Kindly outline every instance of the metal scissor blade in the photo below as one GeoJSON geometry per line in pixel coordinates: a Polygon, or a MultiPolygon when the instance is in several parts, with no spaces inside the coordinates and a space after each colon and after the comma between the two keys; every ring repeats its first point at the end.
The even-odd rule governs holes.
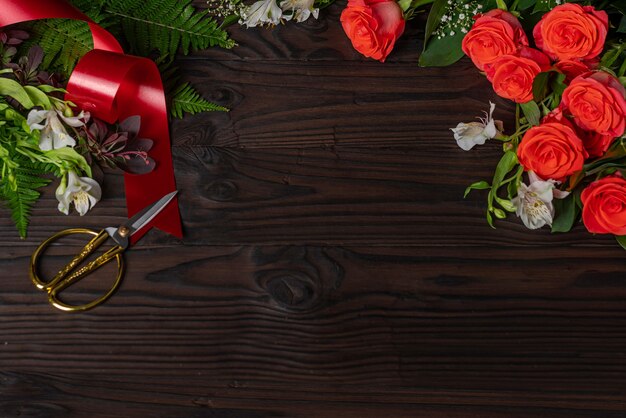
{"type": "Polygon", "coordinates": [[[125,249],[128,248],[130,242],[129,237],[144,227],[158,215],[174,198],[178,192],[174,191],[164,196],[160,199],[142,210],[124,223],[118,228],[105,228],[106,231],[111,238],[120,246],[125,249]]]}
{"type": "Polygon", "coordinates": [[[178,192],[177,190],[166,195],[151,205],[139,212],[123,224],[130,230],[128,235],[132,235],[144,227],[158,215],[174,198],[178,192]]]}

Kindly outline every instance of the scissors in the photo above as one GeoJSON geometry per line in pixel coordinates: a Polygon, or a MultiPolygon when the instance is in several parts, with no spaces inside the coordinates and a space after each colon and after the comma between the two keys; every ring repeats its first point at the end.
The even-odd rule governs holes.
{"type": "Polygon", "coordinates": [[[61,310],[71,312],[84,311],[95,307],[106,301],[118,288],[124,275],[124,260],[122,255],[130,246],[130,237],[149,223],[169,204],[176,195],[177,190],[166,195],[141,211],[117,228],[113,227],[104,228],[99,232],[84,228],[77,228],[64,230],[50,237],[41,244],[32,255],[30,269],[30,278],[38,289],[47,292],[49,301],[53,306],[61,310]],[[113,260],[117,262],[118,274],[112,288],[101,297],[89,303],[81,305],[70,305],[59,299],[59,294],[64,290],[113,260]],[[94,236],[76,256],[49,281],[42,280],[38,274],[38,270],[40,259],[45,249],[57,240],[63,237],[75,234],[84,234],[94,236]],[[104,244],[110,237],[117,245],[84,266],[77,269],[78,266],[98,248],[104,244]]]}

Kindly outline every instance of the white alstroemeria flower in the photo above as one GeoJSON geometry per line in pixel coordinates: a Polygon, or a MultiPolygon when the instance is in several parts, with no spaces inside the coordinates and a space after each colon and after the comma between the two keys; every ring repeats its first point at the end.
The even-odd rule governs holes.
{"type": "Polygon", "coordinates": [[[58,210],[68,216],[72,202],[81,217],[86,214],[101,198],[101,187],[96,181],[88,177],[79,177],[75,172],[70,171],[67,176],[63,178],[59,186],[56,191],[56,197],[59,202],[58,210]]]}
{"type": "Polygon", "coordinates": [[[562,199],[569,195],[569,193],[556,189],[557,182],[553,180],[549,180],[545,181],[541,179],[533,172],[529,172],[529,176],[530,186],[521,182],[518,192],[518,196],[511,200],[516,209],[517,216],[521,218],[525,226],[530,229],[538,229],[546,225],[551,226],[555,213],[553,202],[554,198],[562,199]]]}
{"type": "Polygon", "coordinates": [[[261,0],[256,2],[243,11],[241,15],[240,24],[245,25],[247,28],[265,25],[276,25],[280,23],[282,16],[282,9],[277,5],[276,0],[261,0]]]}
{"type": "Polygon", "coordinates": [[[468,151],[476,145],[483,145],[487,139],[492,139],[500,135],[503,128],[501,121],[494,121],[492,117],[496,105],[490,101],[490,111],[485,113],[485,118],[477,117],[481,122],[459,123],[456,128],[451,128],[452,131],[459,147],[466,151],[468,151]]]}
{"type": "Polygon", "coordinates": [[[60,111],[54,110],[31,110],[27,118],[27,123],[31,130],[41,130],[39,148],[44,151],[66,147],[74,147],[76,143],[75,139],[68,133],[62,121],[68,125],[74,127],[83,127],[89,118],[89,113],[81,112],[78,116],[72,117],[66,117],[60,111]]]}
{"type": "Polygon", "coordinates": [[[288,21],[295,18],[295,21],[299,23],[305,21],[312,15],[316,20],[319,15],[319,9],[314,7],[315,0],[285,0],[281,2],[281,7],[283,12],[287,12],[291,11],[291,14],[284,14],[284,18],[288,21]]]}

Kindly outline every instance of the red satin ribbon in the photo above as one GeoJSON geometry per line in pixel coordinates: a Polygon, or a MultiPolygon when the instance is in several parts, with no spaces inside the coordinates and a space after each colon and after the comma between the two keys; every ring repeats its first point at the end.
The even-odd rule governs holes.
{"type": "MultiPolygon", "coordinates": [[[[160,74],[155,64],[148,59],[123,54],[122,48],[114,37],[64,0],[0,0],[0,27],[26,21],[51,18],[65,18],[85,21],[89,24],[95,47],[80,60],[68,82],[66,98],[97,117],[110,123],[136,115],[141,117],[140,136],[154,140],[154,146],[149,153],[156,162],[156,170],[144,175],[125,175],[125,184],[128,216],[130,217],[166,194],[176,190],[171,151],[166,103],[160,74]]],[[[137,241],[153,226],[182,239],[182,230],[177,200],[174,200],[151,224],[133,236],[133,242],[137,241]]]]}

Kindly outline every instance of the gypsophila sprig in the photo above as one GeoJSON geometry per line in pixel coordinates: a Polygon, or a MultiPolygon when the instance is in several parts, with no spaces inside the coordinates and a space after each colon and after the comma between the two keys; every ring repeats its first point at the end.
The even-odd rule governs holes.
{"type": "Polygon", "coordinates": [[[434,31],[433,35],[440,39],[450,36],[454,36],[458,33],[467,33],[473,24],[473,17],[483,10],[483,5],[478,1],[448,0],[446,10],[444,14],[441,18],[441,25],[434,31]]]}
{"type": "Polygon", "coordinates": [[[240,0],[208,0],[207,3],[209,7],[207,8],[208,15],[221,19],[227,20],[228,18],[232,17],[236,22],[239,18],[245,11],[248,7],[240,0]]]}

